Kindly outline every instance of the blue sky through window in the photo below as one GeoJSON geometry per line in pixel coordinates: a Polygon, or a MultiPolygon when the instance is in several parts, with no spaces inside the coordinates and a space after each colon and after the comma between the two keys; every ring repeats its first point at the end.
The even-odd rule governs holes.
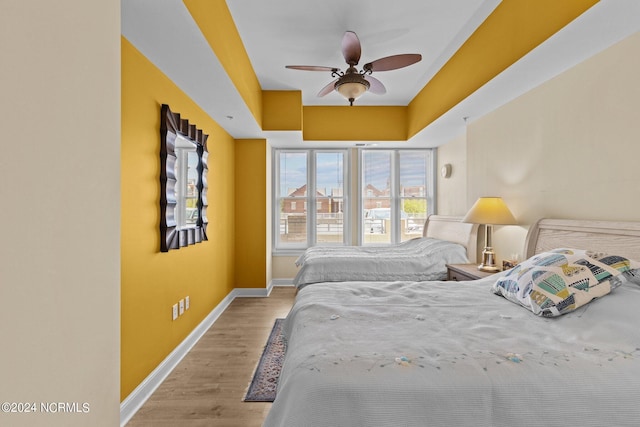
{"type": "MultiPolygon", "coordinates": [[[[280,152],[280,194],[284,196],[290,194],[290,192],[307,184],[307,152],[280,152]]],[[[316,188],[321,191],[326,190],[330,194],[331,188],[343,188],[344,164],[343,152],[316,152],[316,188]]],[[[379,150],[364,151],[363,165],[364,171],[364,185],[371,184],[380,190],[384,190],[387,186],[391,176],[391,151],[379,150]]],[[[402,186],[425,186],[427,169],[426,160],[427,153],[423,151],[406,151],[400,153],[400,182],[402,186]]]]}
{"type": "MultiPolygon", "coordinates": [[[[316,155],[316,188],[320,191],[326,191],[330,195],[331,189],[343,187],[344,167],[344,154],[341,152],[318,152],[316,155]]],[[[280,155],[280,194],[284,196],[301,187],[307,183],[307,154],[302,152],[282,152],[280,155]]]]}

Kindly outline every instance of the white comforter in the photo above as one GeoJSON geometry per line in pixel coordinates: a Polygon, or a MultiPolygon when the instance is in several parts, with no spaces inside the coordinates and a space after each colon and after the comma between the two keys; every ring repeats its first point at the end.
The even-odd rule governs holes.
{"type": "Polygon", "coordinates": [[[389,283],[352,283],[348,286],[330,283],[302,288],[285,324],[288,347],[275,401],[265,422],[264,427],[390,426],[419,427],[459,427],[570,426],[591,427],[640,425],[640,309],[640,286],[629,283],[572,313],[553,319],[541,318],[489,291],[495,276],[475,282],[389,283]]]}
{"type": "Polygon", "coordinates": [[[378,281],[406,280],[413,281],[442,280],[446,278],[446,264],[467,263],[466,250],[462,245],[433,238],[416,238],[395,245],[385,246],[347,246],[315,247],[308,248],[295,262],[300,268],[294,280],[294,284],[299,287],[311,283],[359,280],[378,281]]]}

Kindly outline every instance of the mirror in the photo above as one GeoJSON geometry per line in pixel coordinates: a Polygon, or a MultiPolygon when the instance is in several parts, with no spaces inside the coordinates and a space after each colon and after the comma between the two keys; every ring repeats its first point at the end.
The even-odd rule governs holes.
{"type": "Polygon", "coordinates": [[[165,252],[207,240],[206,229],[208,222],[206,215],[207,202],[206,195],[207,186],[206,179],[208,169],[207,162],[208,152],[206,143],[208,136],[185,119],[181,119],[180,115],[171,111],[168,105],[163,104],[161,110],[161,146],[160,157],[161,161],[160,180],[161,187],[160,200],[160,251],[165,252]]]}
{"type": "Polygon", "coordinates": [[[176,143],[175,147],[176,155],[175,171],[176,177],[175,191],[176,203],[174,214],[176,221],[176,226],[178,230],[197,226],[198,212],[197,205],[199,194],[198,185],[199,179],[197,167],[199,160],[195,143],[179,134],[176,139],[176,143]]]}

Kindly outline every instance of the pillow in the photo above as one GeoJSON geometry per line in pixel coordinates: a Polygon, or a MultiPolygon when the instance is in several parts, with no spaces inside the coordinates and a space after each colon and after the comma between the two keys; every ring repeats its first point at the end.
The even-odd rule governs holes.
{"type": "Polygon", "coordinates": [[[628,279],[626,275],[633,271],[636,263],[621,256],[576,249],[561,248],[533,256],[510,270],[493,284],[492,291],[531,310],[535,314],[545,317],[555,317],[572,311],[588,303],[594,299],[605,295],[628,279]]]}
{"type": "Polygon", "coordinates": [[[627,280],[633,283],[640,285],[640,268],[634,268],[633,269],[634,265],[632,261],[632,268],[625,272],[623,274],[626,279],[627,280]]]}

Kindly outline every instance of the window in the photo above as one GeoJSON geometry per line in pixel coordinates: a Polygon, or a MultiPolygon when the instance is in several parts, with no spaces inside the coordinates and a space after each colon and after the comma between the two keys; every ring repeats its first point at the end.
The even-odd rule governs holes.
{"type": "Polygon", "coordinates": [[[307,152],[278,152],[278,182],[277,186],[278,192],[278,204],[279,209],[278,216],[279,227],[278,240],[278,246],[287,247],[306,246],[307,240],[307,219],[306,210],[307,184],[308,180],[307,173],[307,152]]]}
{"type": "Polygon", "coordinates": [[[290,250],[297,253],[301,250],[315,245],[378,244],[396,243],[421,236],[426,217],[436,209],[433,202],[434,187],[433,166],[434,157],[431,149],[406,149],[373,149],[361,150],[358,165],[351,164],[348,150],[300,149],[274,149],[274,192],[274,250],[284,255],[290,250]],[[357,197],[349,197],[350,182],[358,182],[357,197]],[[357,222],[357,228],[351,226],[349,218],[357,222]]]}
{"type": "Polygon", "coordinates": [[[346,244],[345,209],[345,182],[348,175],[345,166],[347,155],[346,150],[276,150],[275,155],[276,164],[275,171],[276,216],[277,220],[276,239],[276,249],[301,249],[317,244],[346,244]]]}
{"type": "Polygon", "coordinates": [[[329,151],[315,152],[314,182],[315,186],[315,197],[317,214],[315,220],[315,237],[313,243],[330,244],[346,244],[346,239],[344,223],[345,218],[344,211],[344,196],[345,170],[344,166],[346,153],[342,151],[333,152],[329,151]]]}
{"type": "Polygon", "coordinates": [[[429,209],[433,203],[429,200],[434,192],[432,187],[434,179],[427,179],[430,168],[431,152],[423,151],[399,151],[397,155],[399,163],[399,178],[398,195],[400,203],[400,242],[422,235],[424,226],[428,213],[433,213],[433,209],[429,209]]]}
{"type": "Polygon", "coordinates": [[[366,195],[362,200],[363,211],[362,216],[363,229],[364,233],[363,243],[391,243],[391,189],[392,167],[392,151],[372,150],[363,150],[361,163],[363,191],[366,195]]]}
{"type": "Polygon", "coordinates": [[[422,235],[424,223],[428,214],[434,212],[433,199],[434,188],[433,169],[433,158],[431,150],[362,150],[360,163],[361,173],[361,200],[362,212],[361,219],[362,227],[361,240],[363,244],[384,244],[402,242],[422,235]]]}

